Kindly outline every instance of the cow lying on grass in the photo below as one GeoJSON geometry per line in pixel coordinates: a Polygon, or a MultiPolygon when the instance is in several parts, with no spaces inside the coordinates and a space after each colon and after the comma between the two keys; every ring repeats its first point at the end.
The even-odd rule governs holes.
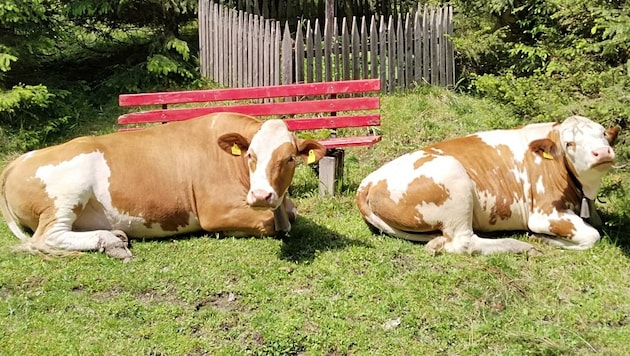
{"type": "Polygon", "coordinates": [[[588,249],[600,239],[600,233],[575,212],[583,211],[583,217],[596,213],[588,201],[595,199],[603,175],[611,168],[615,157],[612,146],[619,132],[619,127],[608,129],[584,117],[573,116],[560,123],[531,124],[518,129],[488,131],[442,142],[402,156],[386,164],[366,177],[361,183],[356,196],[357,205],[364,219],[374,230],[405,239],[428,242],[425,249],[432,254],[443,252],[478,254],[489,254],[497,252],[512,252],[517,253],[535,251],[529,243],[513,239],[495,239],[481,238],[472,231],[499,231],[526,230],[545,235],[542,239],[551,244],[568,249],[588,249]]]}
{"type": "Polygon", "coordinates": [[[36,253],[61,254],[65,251],[97,250],[126,261],[131,257],[127,237],[162,237],[198,231],[242,233],[246,235],[267,236],[290,229],[289,217],[294,220],[296,212],[293,205],[285,195],[293,177],[297,156],[308,157],[309,163],[319,160],[325,153],[325,148],[316,141],[299,139],[289,131],[282,120],[259,121],[249,116],[232,113],[222,113],[130,132],[115,133],[103,136],[78,138],[64,144],[27,153],[10,163],[0,175],[0,207],[11,231],[22,240],[21,249],[36,253]],[[34,232],[31,238],[25,230],[34,232]]]}

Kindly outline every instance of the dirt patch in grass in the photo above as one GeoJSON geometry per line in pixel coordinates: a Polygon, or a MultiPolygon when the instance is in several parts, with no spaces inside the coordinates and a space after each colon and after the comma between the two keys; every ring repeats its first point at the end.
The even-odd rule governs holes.
{"type": "Polygon", "coordinates": [[[205,307],[210,306],[221,311],[230,311],[238,309],[239,305],[238,299],[236,294],[232,292],[220,292],[220,293],[213,295],[203,299],[195,305],[195,310],[198,311],[205,307]]]}

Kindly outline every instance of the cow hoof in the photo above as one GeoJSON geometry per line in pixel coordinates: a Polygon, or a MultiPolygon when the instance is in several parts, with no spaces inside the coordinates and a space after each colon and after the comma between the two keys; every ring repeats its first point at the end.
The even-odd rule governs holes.
{"type": "Polygon", "coordinates": [[[532,257],[539,256],[543,255],[543,252],[537,249],[532,247],[524,253],[528,256],[526,257],[532,257]]]}
{"type": "Polygon", "coordinates": [[[434,256],[435,256],[443,252],[444,248],[444,246],[447,241],[446,237],[442,236],[438,236],[429,241],[425,246],[425,250],[429,255],[434,256]]]}
{"type": "Polygon", "coordinates": [[[129,242],[127,235],[123,231],[119,230],[114,230],[109,234],[113,234],[107,239],[102,239],[100,246],[99,251],[104,253],[111,257],[122,260],[124,263],[128,263],[132,259],[132,254],[128,248],[129,242]]]}

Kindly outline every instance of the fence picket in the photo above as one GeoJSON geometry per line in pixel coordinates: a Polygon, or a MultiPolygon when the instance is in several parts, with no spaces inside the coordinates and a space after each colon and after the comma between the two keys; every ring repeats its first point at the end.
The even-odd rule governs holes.
{"type": "Polygon", "coordinates": [[[381,80],[381,89],[384,93],[388,90],[387,77],[387,58],[388,58],[386,54],[387,42],[385,22],[385,17],[381,15],[379,31],[379,35],[380,43],[379,41],[380,59],[380,68],[379,77],[381,80]]]}
{"type": "Polygon", "coordinates": [[[315,21],[314,47],[315,53],[314,51],[315,59],[315,82],[322,82],[323,77],[322,74],[322,40],[321,36],[319,20],[317,18],[315,21]]]}
{"type": "Polygon", "coordinates": [[[342,27],[341,31],[342,41],[342,49],[341,47],[342,54],[343,80],[347,80],[350,79],[350,36],[348,32],[348,26],[345,16],[342,21],[342,27]]]}
{"type": "Polygon", "coordinates": [[[311,24],[310,20],[307,21],[306,36],[306,81],[310,83],[313,82],[314,77],[313,72],[314,53],[313,42],[313,32],[311,29],[311,24]]]}
{"type": "Polygon", "coordinates": [[[370,49],[370,59],[369,61],[371,65],[370,71],[370,75],[368,78],[379,78],[378,67],[378,34],[376,22],[377,22],[373,14],[370,23],[370,33],[369,37],[370,37],[369,43],[370,49]]]}

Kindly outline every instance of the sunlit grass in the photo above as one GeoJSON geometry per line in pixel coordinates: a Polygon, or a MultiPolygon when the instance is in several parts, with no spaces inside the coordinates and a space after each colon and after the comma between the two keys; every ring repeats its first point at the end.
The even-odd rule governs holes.
{"type": "MultiPolygon", "coordinates": [[[[605,239],[590,251],[574,252],[560,250],[534,242],[544,255],[530,258],[518,255],[472,256],[448,255],[429,257],[420,244],[370,233],[354,206],[354,191],[363,177],[384,162],[427,143],[483,129],[524,124],[523,120],[488,102],[439,89],[424,89],[408,94],[382,97],[383,141],[373,147],[347,150],[344,190],[339,197],[318,197],[316,176],[308,166],[299,167],[292,190],[301,215],[286,239],[190,237],[133,243],[134,260],[127,265],[96,252],[76,258],[48,260],[9,252],[17,242],[2,222],[0,228],[0,354],[303,354],[307,355],[376,354],[390,355],[457,354],[630,354],[630,299],[628,219],[627,174],[624,169],[615,170],[605,179],[600,206],[607,220],[605,239]]],[[[112,118],[103,121],[103,131],[112,130],[112,118]]],[[[514,236],[526,240],[524,232],[514,236]]]]}

